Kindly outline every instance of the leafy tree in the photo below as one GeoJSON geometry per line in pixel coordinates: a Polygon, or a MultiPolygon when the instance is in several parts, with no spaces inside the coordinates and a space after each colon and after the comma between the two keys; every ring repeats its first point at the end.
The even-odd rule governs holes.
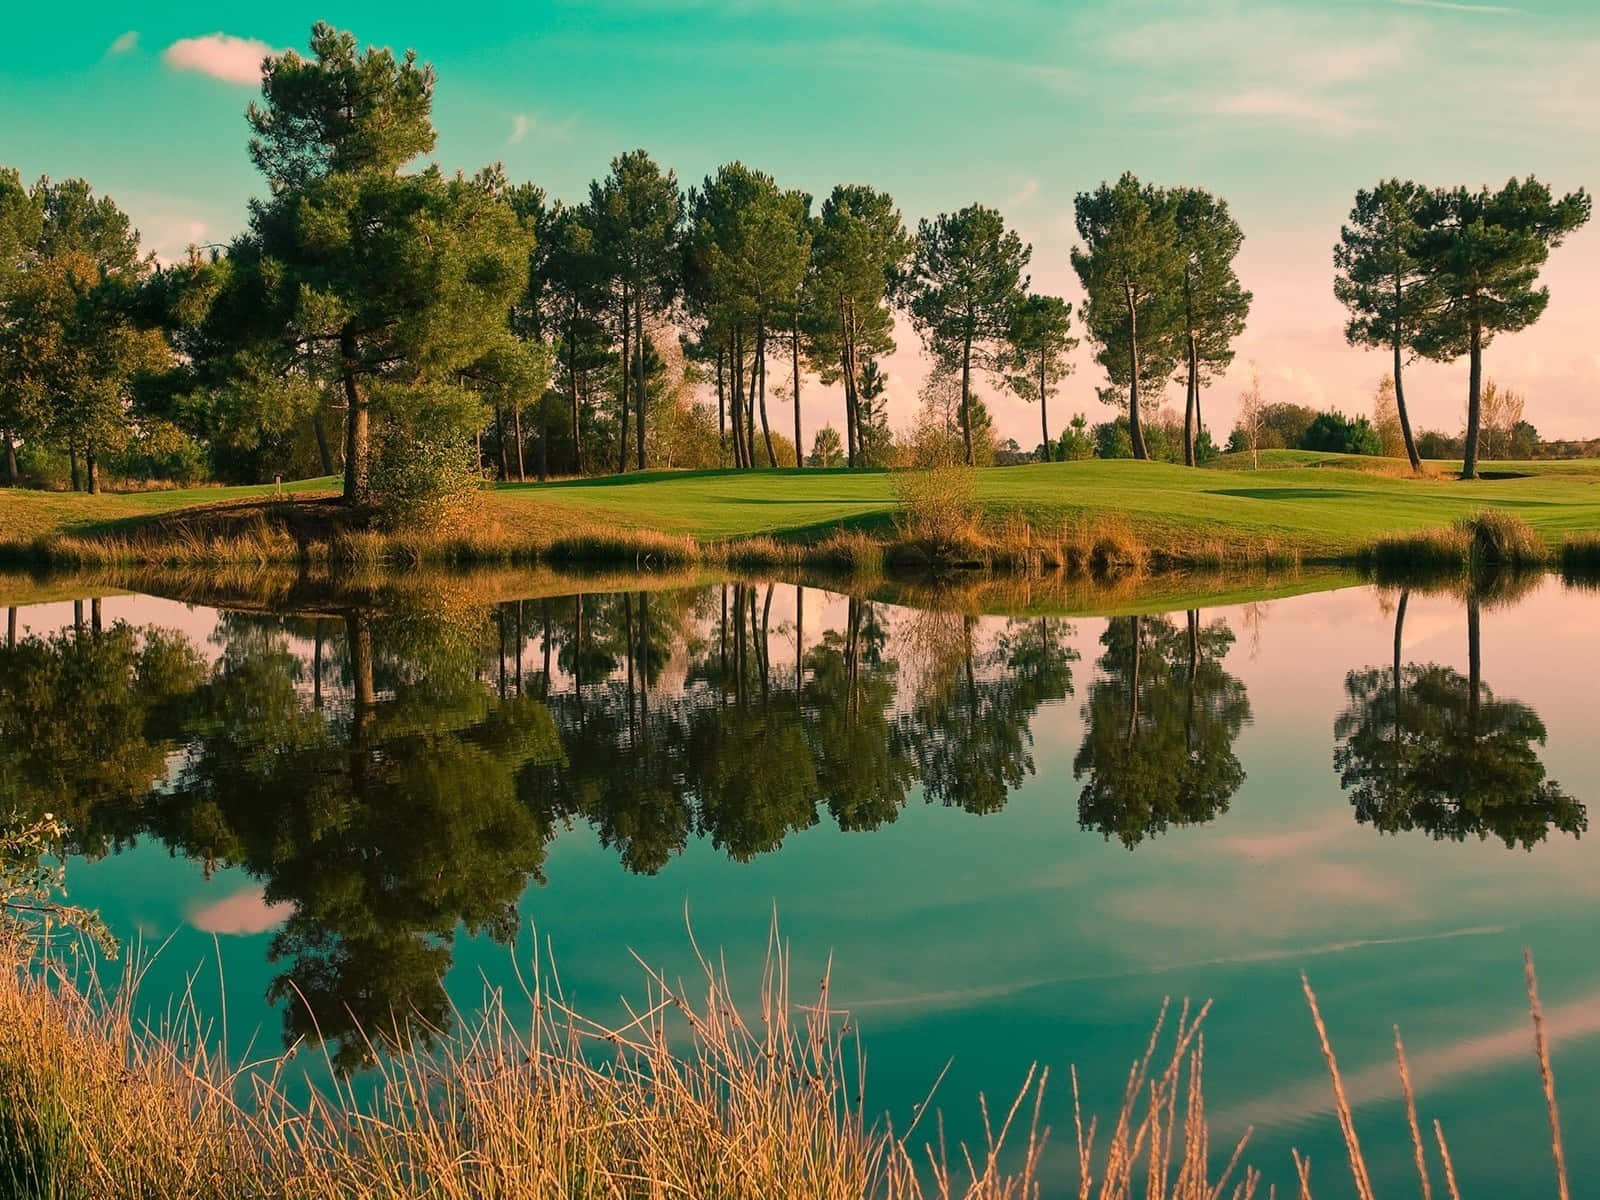
{"type": "Polygon", "coordinates": [[[1412,433],[1403,387],[1403,364],[1437,303],[1436,282],[1419,258],[1422,213],[1429,199],[1426,189],[1413,182],[1390,178],[1371,190],[1360,190],[1334,251],[1335,294],[1351,313],[1345,333],[1349,344],[1390,349],[1392,357],[1391,375],[1395,408],[1404,449],[1414,471],[1420,469],[1421,460],[1412,433]]]}
{"type": "Polygon", "coordinates": [[[947,371],[936,368],[924,381],[921,391],[921,403],[914,435],[914,457],[919,467],[949,466],[962,461],[972,465],[993,465],[996,443],[992,418],[981,398],[970,397],[965,407],[959,380],[947,371]]]}
{"type": "Polygon", "coordinates": [[[1177,354],[1176,340],[1182,328],[1180,302],[1184,261],[1179,249],[1173,198],[1164,190],[1140,183],[1130,171],[1114,185],[1103,183],[1094,193],[1080,193],[1075,200],[1076,225],[1084,246],[1072,249],[1071,260],[1087,295],[1082,308],[1083,323],[1097,349],[1096,357],[1115,387],[1126,388],[1129,400],[1129,435],[1133,458],[1149,458],[1141,423],[1141,398],[1158,396],[1173,372],[1177,354]]]}
{"type": "Polygon", "coordinates": [[[857,465],[872,466],[889,466],[893,446],[893,435],[888,423],[887,400],[886,393],[888,378],[875,359],[868,358],[861,366],[859,379],[856,386],[857,465]]]}
{"type": "Polygon", "coordinates": [[[10,486],[18,485],[16,441],[39,435],[44,424],[35,390],[29,387],[30,364],[21,353],[17,330],[24,316],[16,304],[19,287],[37,252],[44,220],[42,195],[23,186],[19,172],[13,168],[0,168],[0,437],[5,443],[7,481],[10,486]]]}
{"type": "Polygon", "coordinates": [[[1180,287],[1185,358],[1187,366],[1186,399],[1183,440],[1185,465],[1196,466],[1195,438],[1202,427],[1199,395],[1206,379],[1226,369],[1233,359],[1232,342],[1243,332],[1252,297],[1241,285],[1233,265],[1243,241],[1242,230],[1229,212],[1227,203],[1198,188],[1177,188],[1172,194],[1178,250],[1182,258],[1180,287]]]}
{"type": "Polygon", "coordinates": [[[1041,445],[1045,462],[1050,460],[1051,452],[1047,403],[1057,384],[1072,372],[1069,356],[1079,340],[1071,335],[1071,306],[1058,297],[1029,293],[1017,305],[1009,338],[1015,357],[1016,373],[1007,378],[1011,389],[1024,400],[1039,402],[1042,434],[1041,445]]]}
{"type": "Polygon", "coordinates": [[[838,434],[831,425],[824,425],[815,436],[812,449],[807,458],[807,465],[814,467],[829,468],[836,467],[845,462],[845,453],[838,434]]]}
{"type": "Polygon", "coordinates": [[[551,314],[550,324],[558,342],[556,359],[568,405],[568,432],[572,474],[584,473],[584,432],[595,375],[606,365],[609,349],[604,320],[606,304],[606,267],[597,247],[586,207],[557,204],[547,213],[541,263],[547,276],[545,293],[551,314]]]}
{"type": "Polygon", "coordinates": [[[842,382],[845,394],[846,460],[854,467],[868,431],[869,415],[864,406],[871,401],[861,394],[878,357],[894,352],[893,317],[887,302],[912,246],[901,216],[889,194],[859,185],[838,185],[823,202],[812,240],[811,277],[807,287],[808,359],[824,383],[842,382]]]}
{"type": "Polygon", "coordinates": [[[1507,457],[1513,449],[1513,432],[1523,421],[1525,399],[1521,393],[1500,385],[1491,379],[1485,382],[1481,401],[1482,417],[1481,434],[1484,456],[1489,457],[1507,457]]]}
{"type": "Polygon", "coordinates": [[[645,467],[646,397],[645,337],[647,324],[671,302],[679,286],[679,243],[684,203],[674,171],[663,171],[642,148],[613,158],[608,178],[591,184],[587,218],[594,233],[594,244],[614,287],[623,368],[619,378],[619,473],[627,470],[629,398],[633,396],[637,467],[645,467]]]}
{"type": "Polygon", "coordinates": [[[975,432],[971,413],[972,370],[1004,371],[1010,354],[1009,336],[1014,326],[1014,312],[1029,282],[1024,272],[1032,253],[1014,231],[1008,231],[999,212],[977,205],[921,222],[904,284],[908,310],[921,337],[941,368],[960,377],[960,422],[967,465],[975,465],[975,432]]]}
{"type": "Polygon", "coordinates": [[[1085,413],[1076,413],[1063,431],[1056,447],[1055,457],[1061,461],[1077,461],[1093,457],[1095,452],[1094,442],[1085,413]]]}
{"type": "Polygon", "coordinates": [[[1467,417],[1462,478],[1476,478],[1480,430],[1483,351],[1497,333],[1518,331],[1536,322],[1549,303],[1549,288],[1537,286],[1539,269],[1565,237],[1587,222],[1592,207],[1589,195],[1581,189],[1556,200],[1546,185],[1531,176],[1523,180],[1512,179],[1497,192],[1459,188],[1434,192],[1423,209],[1417,255],[1438,297],[1415,341],[1426,357],[1447,362],[1465,355],[1469,358],[1467,417]]]}
{"type": "MultiPolygon", "coordinates": [[[[232,347],[226,366],[237,388],[273,390],[295,376],[336,385],[346,408],[344,496],[348,503],[365,504],[370,499],[371,415],[402,416],[415,404],[440,409],[442,392],[504,337],[511,308],[526,286],[530,239],[506,201],[499,172],[447,179],[435,166],[407,175],[402,168],[432,149],[433,72],[408,51],[399,62],[386,48],[358,52],[354,36],[320,22],[312,28],[310,59],[290,51],[265,63],[262,104],[251,108],[252,157],[267,177],[271,196],[252,205],[249,231],[231,244],[227,282],[210,316],[215,341],[232,347]]],[[[469,414],[474,406],[461,401],[455,411],[469,414]]]]}
{"type": "Polygon", "coordinates": [[[1366,417],[1350,418],[1337,411],[1326,411],[1316,414],[1303,437],[1299,447],[1308,450],[1377,456],[1383,452],[1378,432],[1366,417]]]}
{"type": "Polygon", "coordinates": [[[14,223],[32,224],[32,209],[39,214],[37,247],[9,287],[4,319],[10,335],[10,408],[19,424],[68,448],[72,456],[74,488],[79,485],[78,459],[82,455],[88,491],[99,491],[99,459],[126,441],[131,425],[135,386],[141,378],[164,369],[170,359],[164,338],[140,319],[137,291],[154,264],[140,253],[138,233],[110,197],[97,197],[85,180],[71,179],[55,183],[43,178],[34,187],[30,206],[13,200],[14,223]]]}
{"type": "Polygon", "coordinates": [[[689,237],[688,266],[711,339],[719,343],[730,373],[735,457],[740,466],[754,467],[754,424],[757,401],[770,465],[778,464],[765,405],[767,340],[774,316],[793,304],[806,274],[810,256],[809,195],[779,189],[772,177],[736,162],[724,165],[691,195],[692,229],[689,237]],[[751,355],[748,388],[743,370],[747,352],[751,355]]]}

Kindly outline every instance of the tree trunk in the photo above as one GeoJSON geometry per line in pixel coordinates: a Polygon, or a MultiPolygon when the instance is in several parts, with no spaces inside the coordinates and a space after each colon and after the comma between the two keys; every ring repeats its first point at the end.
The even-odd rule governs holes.
{"type": "Polygon", "coordinates": [[[552,666],[552,619],[550,598],[541,599],[543,668],[542,675],[542,698],[548,700],[550,695],[552,666]]]}
{"type": "Polygon", "coordinates": [[[622,352],[620,366],[619,446],[618,473],[625,473],[628,466],[628,455],[629,395],[631,358],[630,313],[627,288],[624,284],[621,300],[621,318],[622,352]]]}
{"type": "Polygon", "coordinates": [[[7,648],[14,648],[17,640],[18,618],[18,610],[16,606],[9,606],[7,622],[7,648]]]}
{"type": "Polygon", "coordinates": [[[334,467],[323,414],[320,403],[314,414],[313,425],[323,476],[334,474],[334,467]]]}
{"type": "Polygon", "coordinates": [[[841,366],[845,397],[845,413],[847,466],[853,468],[857,465],[858,433],[858,412],[859,402],[852,331],[849,316],[848,302],[841,296],[840,307],[841,335],[841,366]]]}
{"type": "Polygon", "coordinates": [[[1136,736],[1139,714],[1139,679],[1142,647],[1141,640],[1141,618],[1136,616],[1130,619],[1132,642],[1132,666],[1129,705],[1129,721],[1127,731],[1127,746],[1131,749],[1136,736]]]}
{"type": "Polygon", "coordinates": [[[1185,441],[1184,452],[1185,466],[1196,467],[1195,442],[1195,423],[1198,406],[1198,354],[1195,333],[1191,330],[1188,335],[1186,406],[1184,434],[1185,441]]]}
{"type": "Polygon", "coordinates": [[[1480,324],[1474,319],[1469,334],[1469,388],[1467,421],[1462,478],[1468,480],[1477,478],[1478,446],[1480,431],[1480,421],[1482,370],[1482,337],[1480,324]]]}
{"type": "Polygon", "coordinates": [[[1475,741],[1479,726],[1481,683],[1480,602],[1475,589],[1470,591],[1466,602],[1469,646],[1469,731],[1475,741]]]}
{"type": "Polygon", "coordinates": [[[777,463],[769,425],[766,401],[766,384],[767,380],[766,361],[766,330],[764,322],[757,322],[757,368],[759,372],[759,388],[758,392],[761,422],[764,441],[769,460],[769,466],[776,467],[777,463]]]}
{"type": "Polygon", "coordinates": [[[742,422],[743,351],[740,330],[736,327],[730,332],[730,368],[729,413],[732,448],[735,468],[740,469],[746,466],[743,441],[742,422]]]}
{"type": "Polygon", "coordinates": [[[1422,456],[1416,452],[1416,438],[1411,437],[1411,414],[1405,412],[1405,389],[1400,382],[1400,368],[1405,350],[1403,334],[1400,330],[1400,293],[1402,286],[1399,279],[1395,280],[1395,354],[1395,412],[1400,420],[1400,437],[1405,438],[1405,457],[1411,460],[1411,470],[1422,470],[1422,456]]]}
{"type": "Polygon", "coordinates": [[[344,502],[354,505],[364,505],[370,500],[370,428],[368,403],[356,380],[356,343],[353,333],[347,331],[341,335],[340,344],[342,381],[347,405],[345,451],[344,502]]]}
{"type": "Polygon", "coordinates": [[[74,634],[76,638],[81,640],[85,630],[84,606],[82,599],[78,599],[73,602],[74,608],[74,634]]]}
{"type": "Polygon", "coordinates": [[[372,657],[372,636],[370,623],[362,614],[351,612],[345,616],[347,643],[353,691],[354,732],[358,735],[363,732],[370,719],[375,703],[375,692],[372,657]]]}
{"type": "Polygon", "coordinates": [[[15,443],[10,433],[6,433],[4,437],[6,454],[7,478],[8,486],[17,487],[19,480],[19,474],[15,443]]]}
{"type": "Polygon", "coordinates": [[[85,450],[85,460],[87,488],[89,494],[98,494],[100,490],[96,449],[92,439],[87,442],[85,450]]]}
{"type": "Polygon", "coordinates": [[[1403,629],[1409,595],[1409,590],[1402,590],[1398,600],[1394,629],[1392,685],[1393,693],[1393,730],[1394,744],[1393,748],[1394,764],[1398,772],[1402,734],[1401,708],[1403,629]]]}
{"type": "Polygon", "coordinates": [[[725,351],[719,346],[717,351],[716,366],[716,385],[718,409],[719,465],[723,465],[722,461],[728,457],[728,445],[726,415],[725,376],[724,365],[725,351]]]}
{"type": "Polygon", "coordinates": [[[803,688],[804,678],[804,585],[796,585],[795,591],[796,609],[796,684],[797,694],[803,688]]]}
{"type": "Polygon", "coordinates": [[[1133,456],[1137,460],[1144,460],[1148,457],[1142,432],[1140,411],[1139,374],[1140,368],[1138,347],[1137,310],[1130,292],[1127,297],[1127,308],[1129,323],[1130,380],[1130,438],[1133,456]]]}
{"type": "Polygon", "coordinates": [[[537,477],[542,482],[548,479],[548,454],[549,420],[548,407],[542,394],[539,399],[539,419],[538,446],[536,462],[537,477]]]}
{"type": "Polygon", "coordinates": [[[798,308],[796,309],[792,334],[792,381],[794,412],[794,441],[797,470],[804,467],[804,454],[802,439],[800,361],[800,334],[798,308]]]}
{"type": "Polygon", "coordinates": [[[1047,362],[1046,357],[1042,352],[1040,358],[1039,392],[1042,436],[1042,454],[1045,462],[1051,462],[1053,458],[1047,415],[1047,362]]]}
{"type": "Polygon", "coordinates": [[[635,333],[636,379],[634,406],[635,406],[637,437],[637,468],[642,471],[646,468],[646,410],[647,392],[646,385],[645,342],[642,300],[636,298],[634,306],[635,333]]]}
{"type": "Polygon", "coordinates": [[[92,597],[90,602],[91,626],[91,633],[97,637],[103,632],[102,598],[98,597],[92,597]]]}
{"type": "Polygon", "coordinates": [[[506,424],[502,407],[498,403],[494,406],[499,477],[502,482],[510,479],[510,474],[507,450],[506,424]]]}
{"type": "Polygon", "coordinates": [[[580,398],[577,364],[576,309],[569,322],[568,357],[571,431],[573,443],[573,463],[575,475],[581,477],[583,473],[581,448],[582,444],[580,398]]]}
{"type": "Polygon", "coordinates": [[[521,405],[520,400],[514,399],[512,403],[512,412],[513,434],[516,446],[516,462],[517,478],[519,482],[525,482],[525,471],[524,444],[521,417],[521,405]]]}
{"type": "Polygon", "coordinates": [[[79,460],[76,445],[69,445],[70,480],[71,490],[75,492],[80,491],[82,487],[79,460]]]}
{"type": "Polygon", "coordinates": [[[971,332],[969,328],[964,338],[961,383],[961,406],[960,415],[966,465],[970,467],[975,466],[975,459],[970,416],[971,332]]]}

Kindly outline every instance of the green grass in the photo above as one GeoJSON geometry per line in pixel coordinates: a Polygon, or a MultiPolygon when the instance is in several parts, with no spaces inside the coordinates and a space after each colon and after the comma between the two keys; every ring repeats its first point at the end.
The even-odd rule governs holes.
{"type": "MultiPolygon", "coordinates": [[[[1167,464],[1096,460],[984,470],[978,474],[978,500],[990,518],[1022,517],[1039,528],[1115,519],[1150,546],[1178,545],[1189,539],[1274,541],[1296,548],[1307,558],[1351,557],[1383,535],[1446,525],[1489,507],[1519,515],[1554,546],[1570,535],[1600,529],[1600,462],[1489,464],[1486,469],[1518,476],[1476,481],[1402,477],[1297,451],[1264,454],[1260,471],[1230,460],[1227,469],[1194,470],[1167,464]]],[[[636,475],[550,484],[505,485],[494,492],[495,507],[512,514],[523,504],[551,519],[652,529],[710,540],[756,536],[816,538],[841,525],[880,533],[889,529],[896,502],[891,473],[885,471],[644,472],[636,475]]]]}
{"type": "MultiPolygon", "coordinates": [[[[1413,479],[1396,461],[1276,450],[1262,454],[1260,469],[1252,469],[1247,455],[1227,456],[1216,470],[1122,460],[1030,465],[979,471],[976,499],[994,530],[1026,524],[1041,538],[1072,530],[1111,529],[1156,557],[1183,557],[1196,562],[1242,548],[1258,559],[1263,546],[1308,562],[1352,562],[1384,537],[1446,527],[1488,508],[1522,518],[1552,549],[1600,529],[1600,460],[1485,464],[1491,478],[1465,482],[1437,475],[1413,479]]],[[[607,478],[501,485],[487,491],[474,530],[506,547],[547,548],[558,539],[626,542],[628,535],[647,533],[712,542],[769,537],[784,543],[815,543],[843,528],[892,542],[897,499],[891,471],[791,470],[647,472],[607,478]]],[[[0,540],[17,547],[42,538],[129,537],[144,524],[190,506],[258,500],[273,494],[269,486],[88,496],[24,491],[0,492],[0,540]]],[[[298,499],[329,494],[335,481],[323,478],[285,485],[298,499]]]]}
{"type": "MultiPolygon", "coordinates": [[[[0,540],[26,541],[41,537],[92,536],[115,531],[146,518],[200,506],[270,498],[278,491],[273,484],[236,487],[207,486],[181,489],[115,493],[106,491],[95,495],[71,492],[0,489],[0,540]]],[[[285,482],[283,492],[302,498],[336,493],[340,482],[334,477],[285,482]]]]}

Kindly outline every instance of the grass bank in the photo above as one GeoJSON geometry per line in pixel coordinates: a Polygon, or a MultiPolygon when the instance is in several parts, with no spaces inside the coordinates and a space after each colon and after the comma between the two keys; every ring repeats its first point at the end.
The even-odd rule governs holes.
{"type": "MultiPolygon", "coordinates": [[[[1023,1200],[1041,1195],[1047,1072],[1031,1070],[1010,1104],[981,1107],[986,1144],[948,1149],[937,1117],[914,1118],[902,1133],[864,1111],[865,1070],[845,1013],[830,1006],[828,978],[814,1002],[791,996],[784,954],[775,938],[756,1009],[741,1016],[727,975],[707,960],[693,996],[651,971],[633,1018],[617,1027],[574,1013],[537,973],[526,996],[533,1018],[518,1023],[494,992],[467,1029],[426,1046],[392,1045],[372,1078],[332,1081],[291,1102],[289,1057],[234,1068],[208,1046],[205,1018],[189,998],[154,1032],[138,1021],[131,989],[108,995],[60,974],[47,978],[12,949],[0,963],[0,1187],[17,1200],[181,1196],[195,1200],[601,1200],[653,1200],[667,1196],[746,1200],[1023,1200]]],[[[1260,1174],[1247,1165],[1249,1133],[1235,1146],[1213,1140],[1205,1100],[1203,1024],[1209,1009],[1183,1006],[1175,1016],[1164,1010],[1119,1099],[1100,1117],[1089,1117],[1072,1075],[1078,1196],[1103,1200],[1246,1200],[1262,1194],[1260,1174]]],[[[1532,1052],[1545,1090],[1555,1171],[1535,1167],[1541,1148],[1529,1147],[1528,1195],[1568,1195],[1561,1123],[1532,959],[1525,966],[1533,1025],[1532,1052]]],[[[1462,1195],[1441,1124],[1423,1125],[1398,1029],[1396,1062],[1422,1195],[1442,1173],[1452,1198],[1462,1195]]],[[[1355,1194],[1370,1200],[1375,1191],[1325,1023],[1310,985],[1304,987],[1312,1025],[1328,1069],[1355,1194]]],[[[1300,1197],[1311,1200],[1309,1165],[1295,1153],[1300,1197]]],[[[1388,1193],[1403,1181],[1379,1178],[1376,1190],[1388,1193]]]]}
{"type": "Polygon", "coordinates": [[[1262,455],[1260,469],[1233,455],[1217,469],[1192,470],[1166,464],[1099,460],[984,470],[973,476],[971,534],[932,553],[906,525],[898,476],[885,470],[644,472],[608,478],[504,485],[485,491],[470,527],[435,531],[376,531],[331,501],[331,480],[298,482],[280,499],[269,489],[207,489],[92,497],[20,491],[0,494],[0,558],[78,566],[111,564],[210,565],[227,562],[451,563],[518,562],[775,567],[809,564],[876,571],[888,566],[964,565],[997,570],[1125,571],[1358,563],[1386,539],[1451,527],[1480,511],[1494,510],[1526,521],[1547,562],[1557,562],[1563,545],[1600,532],[1600,462],[1491,463],[1480,481],[1411,476],[1389,461],[1277,451],[1262,455]]]}

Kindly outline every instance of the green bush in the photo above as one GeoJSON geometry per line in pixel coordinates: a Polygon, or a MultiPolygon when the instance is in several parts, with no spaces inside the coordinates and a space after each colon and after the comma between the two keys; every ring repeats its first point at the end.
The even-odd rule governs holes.
{"type": "Polygon", "coordinates": [[[1299,444],[1302,449],[1326,452],[1379,456],[1382,452],[1381,436],[1366,417],[1349,418],[1335,409],[1318,413],[1307,428],[1299,444]]]}

